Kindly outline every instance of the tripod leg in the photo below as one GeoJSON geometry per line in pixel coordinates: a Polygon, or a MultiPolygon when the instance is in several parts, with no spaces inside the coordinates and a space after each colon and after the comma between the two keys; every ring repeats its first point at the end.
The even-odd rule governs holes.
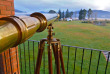
{"type": "Polygon", "coordinates": [[[52,48],[50,44],[48,46],[48,60],[49,70],[49,74],[53,74],[52,67],[52,48]]]}
{"type": "Polygon", "coordinates": [[[60,71],[60,60],[59,56],[60,58],[60,53],[59,48],[60,50],[59,45],[59,43],[57,43],[56,46],[56,55],[55,53],[56,59],[54,60],[56,60],[57,72],[57,74],[61,74],[60,71]]]}
{"type": "Polygon", "coordinates": [[[64,65],[62,52],[61,47],[61,43],[60,46],[60,55],[61,65],[63,73],[64,74],[65,74],[65,72],[64,65]]]}
{"type": "MultiPolygon", "coordinates": [[[[55,61],[55,69],[57,65],[56,62],[57,64],[56,52],[56,47],[55,43],[53,44],[52,45],[53,50],[55,61]]],[[[54,72],[54,74],[55,74],[55,73],[54,72]]]]}
{"type": "Polygon", "coordinates": [[[53,51],[55,60],[55,65],[56,63],[56,45],[54,44],[52,44],[53,51]]]}
{"type": "MultiPolygon", "coordinates": [[[[56,47],[55,43],[50,44],[52,45],[54,55],[55,61],[55,65],[56,63],[56,47]]],[[[56,41],[56,39],[53,40],[56,41]]]]}
{"type": "Polygon", "coordinates": [[[40,73],[40,69],[42,58],[44,48],[45,44],[45,41],[47,40],[44,39],[40,41],[40,43],[38,51],[37,63],[36,64],[35,74],[39,74],[40,73]]]}

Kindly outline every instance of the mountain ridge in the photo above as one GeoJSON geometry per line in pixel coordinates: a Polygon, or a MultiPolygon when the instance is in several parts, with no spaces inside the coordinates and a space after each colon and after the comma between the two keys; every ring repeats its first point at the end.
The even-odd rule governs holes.
{"type": "MultiPolygon", "coordinates": [[[[94,17],[93,15],[94,18],[96,12],[97,15],[97,18],[110,18],[110,12],[109,11],[99,10],[93,10],[94,17]]],[[[22,11],[18,9],[15,9],[15,13],[27,13],[24,11],[22,11]]],[[[43,11],[38,11],[41,13],[47,13],[49,12],[43,11]]],[[[77,18],[79,15],[79,11],[74,11],[77,12],[77,18]]]]}

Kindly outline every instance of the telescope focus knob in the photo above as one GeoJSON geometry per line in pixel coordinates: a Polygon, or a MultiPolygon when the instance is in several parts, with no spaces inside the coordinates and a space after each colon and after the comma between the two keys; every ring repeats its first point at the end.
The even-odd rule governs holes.
{"type": "Polygon", "coordinates": [[[55,33],[52,33],[52,35],[55,35],[55,33]]]}

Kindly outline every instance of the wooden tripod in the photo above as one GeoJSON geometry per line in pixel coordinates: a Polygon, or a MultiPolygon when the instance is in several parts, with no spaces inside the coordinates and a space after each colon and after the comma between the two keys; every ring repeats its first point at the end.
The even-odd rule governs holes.
{"type": "Polygon", "coordinates": [[[42,57],[44,49],[45,43],[47,40],[48,48],[48,60],[49,74],[53,74],[52,63],[52,48],[53,50],[54,55],[55,59],[55,62],[57,70],[57,74],[61,74],[60,69],[60,63],[61,61],[61,66],[63,74],[65,74],[65,71],[64,66],[62,53],[60,41],[59,39],[53,38],[53,32],[52,34],[53,30],[52,31],[53,28],[51,23],[47,28],[48,30],[48,34],[47,38],[41,40],[39,45],[38,54],[36,66],[35,74],[39,74],[40,73],[40,69],[42,57]]]}

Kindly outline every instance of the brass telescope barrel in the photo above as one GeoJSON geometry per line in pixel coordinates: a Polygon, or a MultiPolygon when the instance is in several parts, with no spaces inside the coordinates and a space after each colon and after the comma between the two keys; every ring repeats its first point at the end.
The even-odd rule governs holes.
{"type": "Polygon", "coordinates": [[[37,13],[38,12],[34,13],[29,16],[15,16],[5,17],[0,19],[0,53],[5,50],[12,47],[16,46],[24,42],[31,37],[37,32],[41,32],[45,30],[47,26],[55,21],[59,16],[58,14],[45,14],[37,13]]]}

